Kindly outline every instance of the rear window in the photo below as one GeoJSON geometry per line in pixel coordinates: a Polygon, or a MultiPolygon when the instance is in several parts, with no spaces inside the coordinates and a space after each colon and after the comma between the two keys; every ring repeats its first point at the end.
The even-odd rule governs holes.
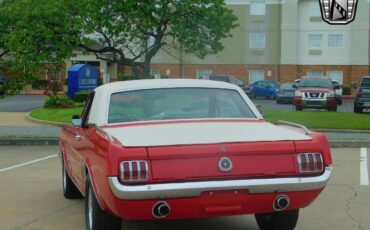
{"type": "Polygon", "coordinates": [[[238,92],[234,90],[224,89],[192,88],[177,88],[175,89],[157,89],[143,90],[123,92],[112,94],[109,107],[108,119],[108,123],[116,123],[138,121],[160,120],[181,119],[210,118],[257,118],[238,92]]]}
{"type": "Polygon", "coordinates": [[[366,87],[370,87],[370,78],[364,78],[363,80],[362,78],[361,85],[361,86],[366,87]]]}

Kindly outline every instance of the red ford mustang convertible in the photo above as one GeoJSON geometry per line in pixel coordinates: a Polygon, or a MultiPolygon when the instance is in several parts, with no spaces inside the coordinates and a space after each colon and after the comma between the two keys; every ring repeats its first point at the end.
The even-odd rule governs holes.
{"type": "Polygon", "coordinates": [[[85,197],[86,228],[90,230],[111,229],[121,229],[121,219],[134,220],[200,218],[247,214],[254,214],[260,229],[287,230],[295,228],[298,219],[299,209],[308,206],[322,191],[330,178],[332,170],[332,162],[330,150],[326,137],[322,134],[311,132],[304,127],[293,123],[281,122],[274,124],[266,122],[251,101],[239,87],[227,83],[204,80],[140,80],[107,84],[97,88],[88,98],[81,116],[73,116],[72,125],[64,126],[61,132],[60,143],[63,171],[63,190],[65,198],[85,197]]]}

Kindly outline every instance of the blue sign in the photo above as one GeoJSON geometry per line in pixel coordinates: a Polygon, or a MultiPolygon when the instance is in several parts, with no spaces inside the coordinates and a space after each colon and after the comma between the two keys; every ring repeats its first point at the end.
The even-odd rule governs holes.
{"type": "Polygon", "coordinates": [[[94,90],[98,85],[98,79],[99,75],[98,71],[95,67],[88,64],[76,64],[71,67],[68,71],[68,97],[73,98],[76,92],[91,90],[94,90]]]}

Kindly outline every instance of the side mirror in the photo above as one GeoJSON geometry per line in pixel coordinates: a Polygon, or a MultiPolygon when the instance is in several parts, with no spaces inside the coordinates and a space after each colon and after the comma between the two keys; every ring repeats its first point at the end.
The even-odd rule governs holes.
{"type": "Polygon", "coordinates": [[[336,85],[338,84],[334,85],[334,87],[332,87],[336,90],[339,90],[340,89],[340,85],[336,85]]]}
{"type": "Polygon", "coordinates": [[[294,85],[293,83],[292,88],[297,89],[298,87],[295,83],[294,85]]]}
{"type": "Polygon", "coordinates": [[[72,118],[72,124],[75,126],[80,127],[82,123],[82,120],[79,115],[73,115],[72,118]]]}

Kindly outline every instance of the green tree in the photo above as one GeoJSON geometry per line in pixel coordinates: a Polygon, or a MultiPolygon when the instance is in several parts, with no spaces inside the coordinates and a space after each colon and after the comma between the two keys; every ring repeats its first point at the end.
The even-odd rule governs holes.
{"type": "Polygon", "coordinates": [[[223,0],[52,0],[8,0],[12,3],[7,5],[5,12],[9,15],[14,14],[17,22],[12,33],[7,38],[7,44],[21,62],[44,63],[42,62],[63,63],[65,59],[71,57],[77,49],[94,53],[98,59],[129,65],[137,78],[149,78],[151,60],[162,47],[176,45],[180,46],[184,52],[191,53],[201,58],[207,55],[216,53],[223,50],[222,39],[231,36],[230,32],[236,25],[237,18],[226,8],[223,0]]]}

